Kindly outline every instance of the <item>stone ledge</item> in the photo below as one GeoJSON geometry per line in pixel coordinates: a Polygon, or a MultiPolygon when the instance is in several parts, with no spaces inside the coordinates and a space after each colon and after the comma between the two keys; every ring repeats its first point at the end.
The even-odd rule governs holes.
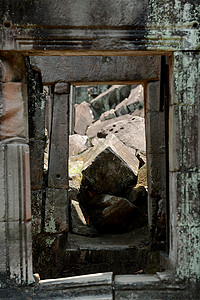
{"type": "Polygon", "coordinates": [[[42,289],[48,289],[67,288],[86,287],[93,286],[112,285],[113,279],[113,274],[112,272],[108,272],[106,273],[101,273],[85,275],[70,277],[54,279],[42,280],[39,283],[39,288],[42,289]]]}

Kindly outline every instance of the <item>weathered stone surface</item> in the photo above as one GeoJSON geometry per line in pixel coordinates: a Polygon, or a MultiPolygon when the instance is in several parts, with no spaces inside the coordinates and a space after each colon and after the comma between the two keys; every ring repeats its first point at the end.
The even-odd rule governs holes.
{"type": "Polygon", "coordinates": [[[48,167],[49,165],[48,174],[48,186],[54,188],[62,188],[64,189],[68,187],[68,160],[67,162],[68,154],[68,108],[69,94],[54,94],[54,102],[52,124],[52,131],[51,133],[49,162],[48,167]]]}
{"type": "Polygon", "coordinates": [[[96,192],[100,193],[104,192],[105,193],[109,193],[114,194],[118,192],[129,184],[133,183],[136,178],[136,167],[134,171],[123,159],[119,154],[115,153],[113,149],[108,146],[101,151],[100,154],[94,156],[89,164],[89,161],[82,171],[83,177],[82,182],[86,181],[96,192]]]}
{"type": "Polygon", "coordinates": [[[149,189],[148,198],[148,205],[149,225],[151,229],[153,238],[157,240],[157,241],[161,241],[165,240],[165,236],[166,232],[165,233],[166,215],[166,163],[165,158],[166,160],[165,154],[160,154],[154,153],[156,154],[147,154],[147,159],[148,171],[147,175],[148,183],[148,191],[149,189]],[[162,209],[160,209],[161,207],[162,205],[162,209]]]}
{"type": "Polygon", "coordinates": [[[114,85],[107,90],[107,91],[101,94],[91,101],[91,107],[94,113],[95,120],[96,119],[98,119],[101,115],[102,113],[110,110],[111,109],[115,108],[117,104],[118,104],[123,100],[129,96],[130,90],[130,86],[118,85],[114,85]]]}
{"type": "Polygon", "coordinates": [[[104,127],[98,131],[97,136],[100,138],[105,137],[111,133],[115,135],[119,138],[119,140],[125,144],[127,146],[136,149],[138,149],[145,153],[146,151],[146,147],[145,126],[145,121],[143,118],[137,117],[131,117],[131,119],[128,118],[126,121],[122,119],[122,120],[116,122],[111,124],[104,127]]]}
{"type": "Polygon", "coordinates": [[[59,94],[69,94],[70,90],[70,86],[69,83],[63,82],[60,82],[56,83],[54,90],[54,93],[59,94]]]}
{"type": "Polygon", "coordinates": [[[148,96],[147,99],[147,107],[146,107],[148,111],[155,112],[159,112],[160,110],[160,82],[158,81],[154,81],[156,82],[151,82],[148,84],[147,91],[148,96]]]}
{"type": "MultiPolygon", "coordinates": [[[[108,85],[88,85],[86,86],[76,86],[75,89],[75,93],[76,103],[80,104],[84,101],[88,102],[89,104],[91,100],[95,98],[100,94],[106,91],[109,87],[108,85]]],[[[68,56],[65,70],[66,71],[61,73],[59,71],[61,62],[66,63],[66,59],[63,57],[58,58],[54,57],[57,62],[57,71],[54,77],[58,76],[58,72],[60,76],[65,76],[66,73],[70,63],[74,66],[74,63],[76,59],[74,56],[75,60],[71,57],[70,59],[68,56]]],[[[82,64],[84,60],[86,64],[89,67],[88,65],[90,61],[96,63],[99,59],[96,57],[88,57],[88,56],[84,58],[82,57],[77,57],[77,64],[81,63],[82,64]]],[[[78,71],[86,72],[85,76],[91,76],[91,72],[93,71],[93,68],[90,69],[90,73],[85,70],[87,69],[83,68],[78,71]]],[[[78,76],[80,75],[80,72],[77,75],[76,68],[74,69],[70,69],[70,73],[67,75],[72,76],[74,75],[71,73],[75,71],[75,74],[78,76]]],[[[43,63],[43,59],[42,61],[40,57],[38,62],[37,58],[33,60],[36,62],[34,63],[43,63]]],[[[48,75],[52,76],[52,80],[54,80],[52,74],[48,74],[48,75]]],[[[56,61],[52,60],[52,64],[56,61]]],[[[76,80],[79,81],[78,77],[77,76],[76,80]]],[[[46,67],[45,70],[45,74],[47,74],[46,72],[46,67]]],[[[98,76],[95,72],[94,76],[97,75],[98,76]]],[[[101,60],[100,56],[99,60],[101,60]]],[[[70,80],[69,77],[68,80],[70,80]]]]}
{"type": "Polygon", "coordinates": [[[31,189],[41,189],[43,184],[44,166],[44,159],[45,141],[43,140],[37,140],[33,141],[33,140],[29,142],[30,150],[30,160],[31,180],[31,189]]]}
{"type": "MultiPolygon", "coordinates": [[[[33,237],[33,256],[34,260],[33,263],[33,267],[34,273],[39,273],[41,279],[55,278],[60,277],[63,270],[63,260],[67,245],[67,233],[53,234],[49,234],[45,233],[33,237]]],[[[38,291],[38,284],[37,289],[38,291]]]]}
{"type": "Polygon", "coordinates": [[[1,172],[1,186],[2,208],[1,212],[0,217],[2,217],[2,221],[6,221],[10,222],[15,221],[27,221],[31,220],[31,214],[30,183],[30,178],[29,155],[29,149],[28,145],[24,144],[20,144],[18,140],[13,140],[13,143],[7,144],[0,144],[0,148],[1,172]],[[7,206],[7,213],[5,210],[7,206]],[[15,205],[12,204],[15,203],[15,205]]]}
{"type": "Polygon", "coordinates": [[[169,154],[170,158],[169,161],[169,165],[170,171],[189,170],[195,168],[199,168],[200,166],[199,144],[200,143],[199,136],[199,106],[187,105],[174,105],[170,106],[169,115],[170,122],[169,123],[169,128],[170,132],[176,128],[174,135],[170,135],[170,143],[169,154]],[[196,132],[196,134],[189,135],[193,132],[196,132]]]}
{"type": "Polygon", "coordinates": [[[84,101],[80,104],[79,105],[75,105],[75,125],[74,129],[75,133],[82,135],[85,135],[87,129],[92,123],[94,121],[92,111],[89,104],[84,101]]]}
{"type": "Polygon", "coordinates": [[[86,133],[89,138],[93,138],[96,137],[98,132],[103,128],[108,125],[110,125],[118,121],[124,120],[128,120],[132,118],[131,117],[130,115],[124,115],[113,119],[107,120],[106,120],[102,122],[99,120],[94,123],[91,127],[89,127],[86,133]]]}
{"type": "Polygon", "coordinates": [[[26,138],[28,137],[27,114],[26,100],[25,92],[26,86],[19,82],[8,82],[2,84],[2,94],[3,114],[1,118],[0,131],[0,140],[13,137],[19,137],[26,138]]]}
{"type": "Polygon", "coordinates": [[[32,190],[31,193],[31,205],[32,223],[32,231],[33,235],[36,235],[42,231],[42,220],[44,217],[44,213],[42,203],[42,197],[43,199],[42,191],[40,190],[32,190]]]}
{"type": "Polygon", "coordinates": [[[144,186],[137,186],[135,187],[131,187],[125,190],[123,194],[123,197],[129,200],[133,205],[137,207],[138,212],[137,213],[137,225],[142,225],[148,222],[148,194],[144,186]]]}
{"type": "MultiPolygon", "coordinates": [[[[0,274],[5,276],[5,280],[7,276],[6,265],[6,255],[7,257],[6,250],[6,222],[2,222],[2,218],[1,217],[0,226],[0,249],[1,253],[0,258],[0,274]]],[[[1,283],[3,280],[3,276],[1,276],[1,283]]],[[[3,208],[2,205],[4,203],[1,203],[1,208],[3,208]]]]}
{"type": "Polygon", "coordinates": [[[78,154],[86,150],[90,147],[90,143],[88,138],[87,136],[77,135],[79,134],[69,135],[69,156],[73,156],[78,154]]]}
{"type": "Polygon", "coordinates": [[[99,117],[100,121],[104,122],[103,121],[111,119],[116,118],[115,110],[113,109],[110,110],[105,112],[101,114],[100,119],[99,117]]]}
{"type": "Polygon", "coordinates": [[[97,236],[97,232],[96,231],[93,227],[89,226],[88,225],[83,214],[78,202],[73,200],[71,200],[71,232],[79,235],[88,236],[97,236]]]}
{"type": "Polygon", "coordinates": [[[95,184],[94,188],[99,192],[105,192],[107,191],[115,193],[127,185],[131,181],[136,179],[137,174],[139,165],[139,162],[135,156],[135,151],[125,146],[117,137],[113,135],[109,135],[107,138],[98,144],[89,151],[83,154],[83,159],[84,163],[83,168],[83,176],[85,176],[88,180],[93,172],[98,177],[91,178],[91,184],[95,184]],[[121,173],[126,170],[125,174],[121,173]],[[107,188],[104,190],[103,186],[107,188]],[[104,180],[101,179],[104,178],[104,180]],[[128,180],[128,182],[125,181],[128,180]],[[102,186],[102,188],[99,187],[102,186]]]}
{"type": "Polygon", "coordinates": [[[37,2],[29,2],[23,7],[19,6],[17,1],[13,2],[8,8],[5,4],[0,12],[5,26],[3,26],[4,34],[2,38],[1,46],[2,50],[38,50],[47,52],[49,54],[56,54],[56,50],[65,51],[70,51],[77,50],[85,52],[94,50],[103,52],[109,49],[114,56],[117,50],[125,51],[158,50],[162,51],[189,50],[198,49],[198,17],[199,7],[198,3],[191,0],[179,1],[176,7],[171,1],[160,3],[159,7],[151,2],[149,3],[144,0],[140,2],[127,0],[126,8],[121,0],[117,2],[110,0],[105,7],[102,3],[100,14],[94,14],[99,7],[99,2],[88,0],[83,5],[78,1],[79,9],[75,6],[73,1],[71,0],[65,6],[61,1],[58,6],[52,1],[45,0],[40,6],[37,2]],[[38,29],[34,34],[34,41],[30,40],[33,34],[33,29],[28,26],[32,24],[38,29]],[[103,28],[101,35],[97,30],[97,28],[103,28]],[[44,15],[44,7],[50,8],[44,15]],[[169,23],[173,26],[173,30],[168,28],[169,23]],[[33,11],[37,11],[37,16],[32,14],[33,11]],[[51,11],[55,12],[52,17],[51,11]],[[113,11],[115,11],[115,15],[113,17],[113,11]],[[9,14],[9,19],[5,18],[9,14]],[[161,18],[164,14],[166,18],[161,18]],[[169,10],[172,14],[168,15],[169,10]],[[188,22],[191,25],[187,27],[188,22]],[[137,39],[131,38],[137,36],[137,39]],[[102,27],[106,24],[106,28],[102,27]]]}
{"type": "Polygon", "coordinates": [[[160,154],[165,153],[165,146],[166,148],[165,141],[165,116],[164,112],[147,112],[146,117],[146,126],[147,130],[146,135],[148,136],[147,141],[146,149],[147,153],[156,153],[160,154]]]}
{"type": "Polygon", "coordinates": [[[144,87],[141,85],[135,87],[135,86],[131,88],[130,94],[126,103],[126,105],[128,109],[131,113],[135,111],[137,109],[142,109],[144,106],[144,87]]]}
{"type": "Polygon", "coordinates": [[[140,110],[138,109],[137,109],[130,115],[135,116],[136,116],[144,118],[145,117],[145,113],[144,108],[140,110]]]}
{"type": "Polygon", "coordinates": [[[145,163],[138,171],[138,173],[137,186],[141,186],[140,185],[147,187],[148,186],[147,181],[147,167],[145,163]]]}
{"type": "Polygon", "coordinates": [[[81,200],[80,204],[84,211],[88,215],[89,221],[99,232],[110,233],[116,233],[125,232],[129,231],[138,225],[137,221],[138,212],[136,207],[129,201],[124,198],[103,194],[101,195],[97,195],[92,198],[88,199],[85,201],[81,200]]]}
{"type": "Polygon", "coordinates": [[[124,100],[117,105],[115,109],[115,113],[117,117],[128,114],[129,112],[129,111],[126,105],[128,100],[128,98],[125,98],[124,100]]]}
{"type": "Polygon", "coordinates": [[[152,197],[156,198],[163,198],[166,192],[166,167],[165,154],[147,154],[147,162],[148,166],[147,170],[151,170],[152,171],[148,171],[147,177],[148,181],[148,185],[149,193],[152,197]]]}
{"type": "Polygon", "coordinates": [[[191,269],[190,268],[192,259],[194,266],[194,274],[199,274],[200,270],[200,267],[198,262],[199,258],[200,241],[197,237],[199,236],[199,216],[200,206],[198,189],[199,189],[200,172],[186,171],[184,172],[170,172],[169,181],[169,185],[172,187],[170,196],[173,197],[173,201],[170,202],[170,222],[171,226],[170,237],[170,247],[171,251],[169,257],[171,262],[174,264],[179,261],[176,271],[178,276],[182,278],[185,276],[192,279],[191,269]],[[192,255],[185,256],[185,251],[182,251],[183,247],[190,247],[192,255]],[[184,197],[184,203],[181,201],[184,197]],[[185,245],[185,240],[187,242],[185,245]]]}
{"type": "Polygon", "coordinates": [[[45,232],[54,233],[68,232],[68,206],[67,191],[63,189],[47,189],[46,194],[45,215],[45,232]]]}
{"type": "Polygon", "coordinates": [[[68,197],[69,200],[73,200],[78,201],[78,198],[77,198],[79,190],[80,184],[78,187],[74,186],[74,184],[72,180],[70,178],[69,182],[68,197]]]}
{"type": "MultiPolygon", "coordinates": [[[[90,82],[95,82],[114,81],[118,82],[131,81],[151,80],[159,77],[160,69],[160,56],[156,55],[157,56],[102,56],[50,56],[31,56],[30,59],[32,65],[41,70],[44,84],[48,84],[60,81],[79,82],[89,82],[90,98],[95,98],[92,96],[96,93],[96,97],[101,93],[105,92],[105,88],[102,92],[100,85],[98,90],[93,92],[91,90],[94,89],[94,85],[90,90],[90,82]]],[[[88,91],[88,87],[82,86],[76,88],[76,103],[80,104],[83,101],[89,102],[88,91]],[[85,97],[80,96],[80,91],[84,91],[85,97]]]]}

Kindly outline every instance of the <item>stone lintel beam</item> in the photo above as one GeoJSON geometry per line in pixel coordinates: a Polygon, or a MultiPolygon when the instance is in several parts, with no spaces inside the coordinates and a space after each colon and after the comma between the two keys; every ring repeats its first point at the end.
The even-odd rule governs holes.
{"type": "Polygon", "coordinates": [[[52,84],[59,81],[59,85],[63,81],[72,82],[76,85],[92,83],[99,83],[106,84],[106,82],[111,82],[108,84],[113,84],[113,82],[125,84],[141,83],[145,81],[158,80],[160,72],[160,55],[155,56],[109,56],[74,56],[72,57],[68,56],[58,57],[60,56],[46,57],[42,56],[32,57],[30,59],[33,66],[41,70],[44,85],[45,84],[52,84]]]}

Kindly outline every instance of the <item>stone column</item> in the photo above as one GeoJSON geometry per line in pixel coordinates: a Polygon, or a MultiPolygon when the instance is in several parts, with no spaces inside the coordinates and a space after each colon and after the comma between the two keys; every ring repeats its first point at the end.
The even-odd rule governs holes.
{"type": "Polygon", "coordinates": [[[43,89],[42,80],[40,72],[33,69],[32,68],[29,62],[29,58],[26,58],[27,85],[28,87],[28,105],[29,133],[30,160],[31,180],[31,201],[32,217],[33,259],[34,262],[35,258],[35,253],[37,246],[36,241],[38,237],[37,236],[42,230],[42,226],[43,200],[44,170],[44,153],[46,141],[45,138],[45,96],[43,93],[43,89]]]}
{"type": "Polygon", "coordinates": [[[69,107],[69,134],[72,135],[74,134],[75,120],[75,110],[76,94],[76,87],[72,85],[70,87],[70,99],[69,104],[70,102],[69,107]]]}
{"type": "Polygon", "coordinates": [[[172,96],[170,108],[169,129],[169,150],[170,184],[169,182],[170,194],[170,251],[169,255],[172,266],[174,267],[178,276],[187,280],[196,281],[200,279],[200,263],[199,259],[200,255],[200,189],[200,108],[200,54],[193,52],[176,52],[174,55],[174,61],[171,86],[172,90],[172,96]]]}
{"type": "Polygon", "coordinates": [[[23,59],[20,55],[10,55],[9,61],[4,60],[0,60],[0,153],[0,240],[0,281],[1,287],[13,284],[28,284],[33,282],[32,265],[32,249],[31,226],[31,208],[30,185],[29,148],[27,144],[28,138],[28,121],[26,84],[24,82],[24,77],[25,71],[23,59]],[[11,65],[15,65],[15,72],[14,72],[11,65]]]}
{"type": "Polygon", "coordinates": [[[46,198],[45,217],[45,231],[52,233],[67,232],[69,223],[68,216],[68,202],[67,198],[68,180],[68,150],[69,128],[68,121],[69,123],[68,113],[69,115],[69,99],[70,87],[68,83],[62,82],[55,85],[54,93],[53,108],[53,112],[52,127],[50,141],[49,159],[48,178],[48,186],[46,198]]]}
{"type": "Polygon", "coordinates": [[[165,232],[166,224],[166,163],[165,140],[165,114],[164,110],[160,106],[160,82],[158,81],[148,83],[147,88],[146,122],[147,167],[148,189],[148,210],[149,226],[151,233],[152,241],[152,245],[156,245],[160,247],[165,245],[161,242],[166,242],[166,230],[165,232]]]}

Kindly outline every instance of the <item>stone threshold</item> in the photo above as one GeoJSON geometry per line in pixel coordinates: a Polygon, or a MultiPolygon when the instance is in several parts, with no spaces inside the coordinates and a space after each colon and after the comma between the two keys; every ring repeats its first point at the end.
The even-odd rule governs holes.
{"type": "Polygon", "coordinates": [[[42,280],[38,283],[34,283],[32,286],[6,289],[0,289],[0,299],[14,300],[15,299],[27,299],[31,300],[50,299],[60,300],[58,299],[85,300],[95,299],[104,300],[114,300],[137,299],[160,299],[164,300],[173,299],[182,299],[183,297],[186,299],[200,299],[200,285],[196,284],[187,284],[169,272],[159,272],[154,275],[147,274],[133,275],[115,275],[114,277],[112,272],[105,273],[101,273],[77,276],[54,279],[42,280]]]}

